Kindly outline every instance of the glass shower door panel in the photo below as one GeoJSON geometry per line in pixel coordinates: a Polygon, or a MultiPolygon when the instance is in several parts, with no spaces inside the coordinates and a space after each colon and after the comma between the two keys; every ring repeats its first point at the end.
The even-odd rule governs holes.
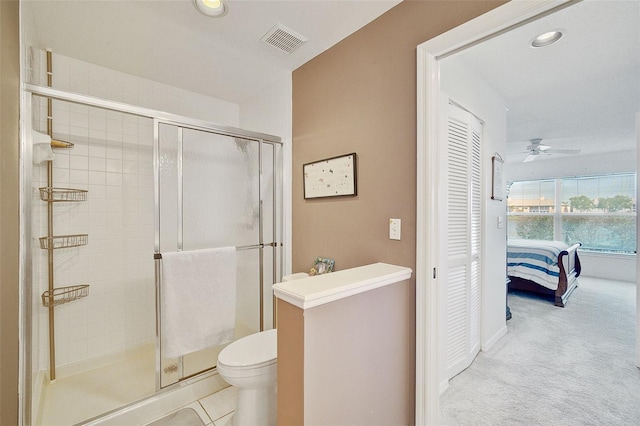
{"type": "MultiPolygon", "coordinates": [[[[178,250],[178,234],[179,228],[178,221],[179,193],[178,188],[179,178],[179,147],[178,143],[179,135],[179,127],[160,123],[158,129],[158,149],[159,223],[159,252],[173,252],[178,250]]],[[[160,364],[159,379],[161,388],[177,382],[182,378],[182,373],[179,367],[180,363],[178,359],[163,357],[160,350],[160,364]]],[[[160,339],[162,339],[162,329],[160,329],[160,339]]]]}
{"type": "MultiPolygon", "coordinates": [[[[259,142],[220,135],[214,133],[160,124],[159,135],[160,239],[160,252],[177,251],[182,240],[182,250],[191,250],[231,246],[236,247],[257,246],[253,248],[237,251],[236,339],[255,332],[259,331],[260,253],[260,191],[259,142]]],[[[215,346],[189,354],[179,359],[161,358],[161,387],[165,386],[214,367],[219,353],[225,346],[215,346]]]]}
{"type": "Polygon", "coordinates": [[[182,162],[183,176],[183,210],[184,250],[230,246],[239,246],[255,245],[260,243],[259,207],[260,172],[259,165],[259,142],[188,129],[184,129],[183,140],[183,158],[182,162]]]}
{"type": "MultiPolygon", "coordinates": [[[[183,228],[184,250],[230,246],[235,247],[251,246],[260,244],[260,203],[259,142],[194,130],[184,129],[182,154],[183,228]]],[[[260,265],[258,257],[259,248],[237,251],[236,326],[235,339],[258,330],[259,300],[259,283],[260,265]]],[[[187,355],[183,359],[183,375],[188,376],[216,365],[218,354],[225,346],[217,346],[187,355]]]]}

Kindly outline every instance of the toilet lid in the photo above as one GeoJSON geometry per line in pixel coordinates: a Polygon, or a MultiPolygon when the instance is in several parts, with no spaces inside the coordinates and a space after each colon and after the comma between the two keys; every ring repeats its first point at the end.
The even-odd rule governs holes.
{"type": "Polygon", "coordinates": [[[233,367],[256,366],[263,364],[272,363],[277,360],[277,330],[273,329],[257,333],[244,337],[233,342],[220,352],[218,358],[218,362],[226,366],[233,367]]]}

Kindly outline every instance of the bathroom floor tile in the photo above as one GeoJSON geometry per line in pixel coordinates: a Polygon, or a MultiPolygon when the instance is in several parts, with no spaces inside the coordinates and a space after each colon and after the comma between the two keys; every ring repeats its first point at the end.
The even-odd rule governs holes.
{"type": "Polygon", "coordinates": [[[235,410],[237,394],[237,389],[231,386],[204,398],[199,401],[206,412],[213,421],[218,426],[218,420],[224,417],[235,410]]]}
{"type": "Polygon", "coordinates": [[[234,412],[233,412],[217,420],[212,424],[215,426],[233,426],[233,418],[234,412]]]}

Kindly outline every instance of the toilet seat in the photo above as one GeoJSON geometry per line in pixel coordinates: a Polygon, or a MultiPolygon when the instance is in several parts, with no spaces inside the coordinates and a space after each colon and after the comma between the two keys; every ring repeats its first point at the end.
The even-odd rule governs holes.
{"type": "Polygon", "coordinates": [[[218,364],[222,364],[226,369],[239,369],[237,370],[258,368],[270,365],[277,362],[277,330],[273,329],[243,337],[235,341],[222,350],[218,356],[218,364]]]}

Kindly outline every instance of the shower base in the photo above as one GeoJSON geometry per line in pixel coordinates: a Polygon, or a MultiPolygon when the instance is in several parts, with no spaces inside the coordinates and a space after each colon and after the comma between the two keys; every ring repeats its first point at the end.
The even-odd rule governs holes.
{"type": "Polygon", "coordinates": [[[228,387],[228,385],[214,370],[179,383],[155,393],[155,350],[151,346],[149,350],[141,351],[119,362],[101,366],[92,370],[59,378],[53,384],[47,383],[43,386],[39,414],[35,425],[81,425],[104,426],[141,425],[147,424],[179,409],[228,387]]]}
{"type": "Polygon", "coordinates": [[[155,390],[155,354],[153,345],[117,362],[101,366],[97,368],[64,377],[60,377],[53,383],[45,382],[42,390],[41,401],[41,411],[36,424],[41,425],[71,425],[81,422],[153,394],[155,390]]]}

